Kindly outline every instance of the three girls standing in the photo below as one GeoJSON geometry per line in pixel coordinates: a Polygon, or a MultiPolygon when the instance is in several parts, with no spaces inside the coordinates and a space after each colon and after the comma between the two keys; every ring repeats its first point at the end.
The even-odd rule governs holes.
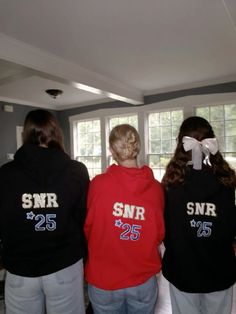
{"type": "MultiPolygon", "coordinates": [[[[84,245],[82,227],[85,214],[85,204],[87,188],[89,180],[87,170],[82,164],[70,160],[63,150],[61,132],[56,120],[48,111],[38,110],[29,113],[25,120],[24,133],[24,146],[17,151],[14,161],[2,167],[0,172],[1,184],[0,206],[1,210],[0,236],[3,241],[3,260],[7,270],[6,287],[7,313],[44,313],[45,307],[49,313],[84,313],[83,294],[83,275],[82,258],[84,254],[84,245]]],[[[163,274],[169,280],[173,314],[227,314],[231,313],[233,286],[236,279],[236,261],[232,245],[236,232],[235,188],[236,184],[235,173],[220,154],[212,127],[205,119],[198,117],[190,117],[184,121],[180,128],[176,152],[168,165],[162,182],[165,189],[165,216],[166,236],[164,241],[166,249],[163,260],[163,274]]],[[[85,225],[85,231],[88,242],[89,256],[86,268],[86,277],[89,283],[89,294],[95,313],[154,313],[158,290],[155,275],[160,271],[161,263],[158,247],[164,237],[163,206],[163,193],[160,184],[154,179],[151,169],[146,166],[139,168],[137,158],[140,148],[140,140],[137,131],[128,124],[114,127],[109,138],[111,152],[118,165],[110,166],[106,173],[95,178],[90,185],[88,200],[88,212],[85,225]]]]}

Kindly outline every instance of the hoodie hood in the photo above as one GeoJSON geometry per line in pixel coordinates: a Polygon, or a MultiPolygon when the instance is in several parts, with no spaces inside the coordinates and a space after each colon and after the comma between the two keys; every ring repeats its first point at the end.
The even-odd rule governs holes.
{"type": "Polygon", "coordinates": [[[44,185],[51,184],[56,180],[58,176],[70,162],[70,157],[63,151],[57,148],[47,148],[41,147],[34,145],[29,144],[25,144],[17,151],[14,157],[15,162],[20,164],[27,176],[28,176],[39,184],[44,185]]]}
{"type": "Polygon", "coordinates": [[[187,194],[192,196],[193,198],[197,197],[198,199],[200,194],[203,200],[208,199],[215,195],[219,192],[222,187],[222,185],[218,179],[213,175],[212,171],[213,170],[206,167],[205,167],[200,170],[196,170],[191,167],[189,167],[186,172],[186,177],[184,186],[186,189],[187,194]]]}
{"type": "Polygon", "coordinates": [[[154,180],[155,180],[153,174],[152,170],[148,167],[144,166],[140,168],[129,168],[114,164],[108,168],[106,173],[113,178],[111,179],[117,182],[117,183],[128,191],[136,193],[142,193],[152,185],[154,180]]]}

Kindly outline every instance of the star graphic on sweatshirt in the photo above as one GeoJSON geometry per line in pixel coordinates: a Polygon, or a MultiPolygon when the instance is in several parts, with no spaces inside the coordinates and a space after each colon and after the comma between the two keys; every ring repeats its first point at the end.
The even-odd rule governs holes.
{"type": "Polygon", "coordinates": [[[33,220],[35,216],[35,214],[31,211],[29,212],[27,212],[26,215],[27,216],[26,219],[31,220],[33,220]]]}
{"type": "Polygon", "coordinates": [[[120,228],[123,224],[121,220],[121,219],[115,221],[115,226],[116,226],[120,228]]]}
{"type": "Polygon", "coordinates": [[[190,221],[191,227],[196,227],[196,221],[194,219],[190,221]]]}

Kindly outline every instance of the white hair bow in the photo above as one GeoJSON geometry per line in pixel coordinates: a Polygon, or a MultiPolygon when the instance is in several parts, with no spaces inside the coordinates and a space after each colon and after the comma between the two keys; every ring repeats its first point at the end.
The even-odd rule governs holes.
{"type": "Polygon", "coordinates": [[[203,163],[207,165],[211,166],[210,159],[210,154],[211,154],[215,155],[218,150],[218,143],[216,139],[217,138],[207,138],[201,141],[199,141],[194,138],[186,136],[184,136],[182,140],[184,149],[186,151],[192,150],[192,160],[193,168],[199,171],[202,167],[202,154],[204,154],[204,158],[203,163]]]}

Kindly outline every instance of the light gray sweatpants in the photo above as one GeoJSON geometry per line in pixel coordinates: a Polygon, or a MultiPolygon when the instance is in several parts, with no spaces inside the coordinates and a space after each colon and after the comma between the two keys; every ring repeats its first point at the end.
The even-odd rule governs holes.
{"type": "Polygon", "coordinates": [[[231,314],[232,306],[233,290],[233,286],[228,289],[220,291],[209,293],[188,293],[178,290],[174,285],[170,284],[170,293],[172,310],[172,314],[231,314]]]}
{"type": "Polygon", "coordinates": [[[31,278],[19,276],[6,272],[5,292],[6,314],[45,314],[43,313],[52,314],[85,314],[83,286],[83,265],[82,259],[74,264],[57,272],[44,276],[31,278]]]}

